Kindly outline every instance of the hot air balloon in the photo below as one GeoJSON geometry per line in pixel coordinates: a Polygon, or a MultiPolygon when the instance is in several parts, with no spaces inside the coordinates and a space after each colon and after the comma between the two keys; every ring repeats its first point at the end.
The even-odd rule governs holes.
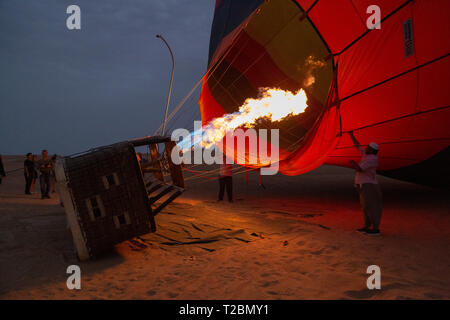
{"type": "Polygon", "coordinates": [[[206,123],[225,114],[234,112],[249,98],[257,98],[260,88],[278,88],[295,92],[303,87],[308,97],[308,107],[305,112],[276,123],[258,123],[263,128],[280,128],[280,172],[286,175],[299,175],[325,164],[349,167],[349,160],[356,160],[359,156],[346,132],[352,131],[364,145],[374,141],[380,145],[378,173],[402,180],[436,186],[449,185],[450,93],[448,86],[450,75],[450,24],[448,17],[450,1],[444,0],[217,0],[211,34],[208,69],[204,78],[199,102],[202,122],[206,123]],[[370,17],[368,6],[378,5],[381,19],[376,28],[369,28],[367,22],[370,17]]]}

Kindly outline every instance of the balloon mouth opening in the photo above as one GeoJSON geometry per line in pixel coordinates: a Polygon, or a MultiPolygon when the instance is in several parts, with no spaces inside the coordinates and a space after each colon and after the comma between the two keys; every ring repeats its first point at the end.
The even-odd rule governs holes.
{"type": "MultiPolygon", "coordinates": [[[[308,105],[304,112],[294,115],[290,115],[277,122],[270,121],[267,119],[260,119],[255,123],[254,127],[258,132],[258,129],[278,129],[280,138],[279,143],[280,149],[286,153],[291,153],[296,151],[301,148],[304,141],[309,134],[312,133],[313,129],[320,119],[326,107],[326,105],[317,100],[313,95],[306,92],[308,105]]],[[[280,159],[281,160],[289,156],[287,155],[280,159]]]]}

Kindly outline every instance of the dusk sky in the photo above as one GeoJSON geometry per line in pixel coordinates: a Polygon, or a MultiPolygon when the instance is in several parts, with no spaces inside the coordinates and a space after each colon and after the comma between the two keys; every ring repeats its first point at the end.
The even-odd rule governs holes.
{"type": "MultiPolygon", "coordinates": [[[[137,137],[153,134],[162,122],[170,78],[171,62],[168,48],[154,35],[161,33],[173,49],[176,64],[174,84],[170,110],[174,108],[190,90],[206,71],[210,33],[215,1],[211,0],[55,0],[1,0],[0,5],[0,154],[24,154],[28,152],[39,154],[41,149],[46,148],[50,154],[68,154],[137,137]],[[70,30],[66,27],[67,7],[76,3],[81,9],[81,30],[70,30]]],[[[190,117],[199,115],[197,100],[195,96],[185,106],[190,117]]]]}

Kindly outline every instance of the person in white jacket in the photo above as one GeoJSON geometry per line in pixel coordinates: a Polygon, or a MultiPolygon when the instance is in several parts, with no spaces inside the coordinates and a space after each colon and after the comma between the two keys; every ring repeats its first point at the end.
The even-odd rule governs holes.
{"type": "Polygon", "coordinates": [[[349,162],[356,171],[354,183],[358,191],[364,218],[364,228],[356,230],[371,235],[379,235],[380,231],[379,226],[380,226],[382,211],[382,194],[376,175],[376,171],[378,164],[378,154],[379,148],[378,144],[372,142],[364,149],[354,136],[353,132],[349,132],[349,133],[354,145],[362,155],[361,159],[357,164],[353,159],[349,162]]]}

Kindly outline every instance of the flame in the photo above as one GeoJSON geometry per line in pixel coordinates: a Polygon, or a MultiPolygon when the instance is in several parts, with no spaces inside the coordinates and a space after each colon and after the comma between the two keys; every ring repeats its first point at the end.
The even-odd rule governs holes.
{"type": "Polygon", "coordinates": [[[178,144],[182,150],[190,149],[194,145],[199,144],[205,148],[209,148],[224,138],[227,133],[241,127],[250,128],[254,127],[258,119],[266,119],[273,122],[281,121],[287,117],[297,115],[304,112],[307,107],[307,97],[305,91],[302,89],[295,93],[275,88],[264,88],[260,90],[260,98],[256,99],[250,98],[245,101],[238,111],[212,120],[201,128],[200,132],[190,133],[195,138],[189,147],[178,144]]]}
{"type": "Polygon", "coordinates": [[[305,73],[305,78],[303,82],[303,87],[308,88],[315,84],[316,79],[315,74],[318,70],[326,66],[326,63],[323,61],[315,58],[315,57],[311,55],[309,56],[308,56],[304,63],[303,68],[297,68],[305,73]]]}

